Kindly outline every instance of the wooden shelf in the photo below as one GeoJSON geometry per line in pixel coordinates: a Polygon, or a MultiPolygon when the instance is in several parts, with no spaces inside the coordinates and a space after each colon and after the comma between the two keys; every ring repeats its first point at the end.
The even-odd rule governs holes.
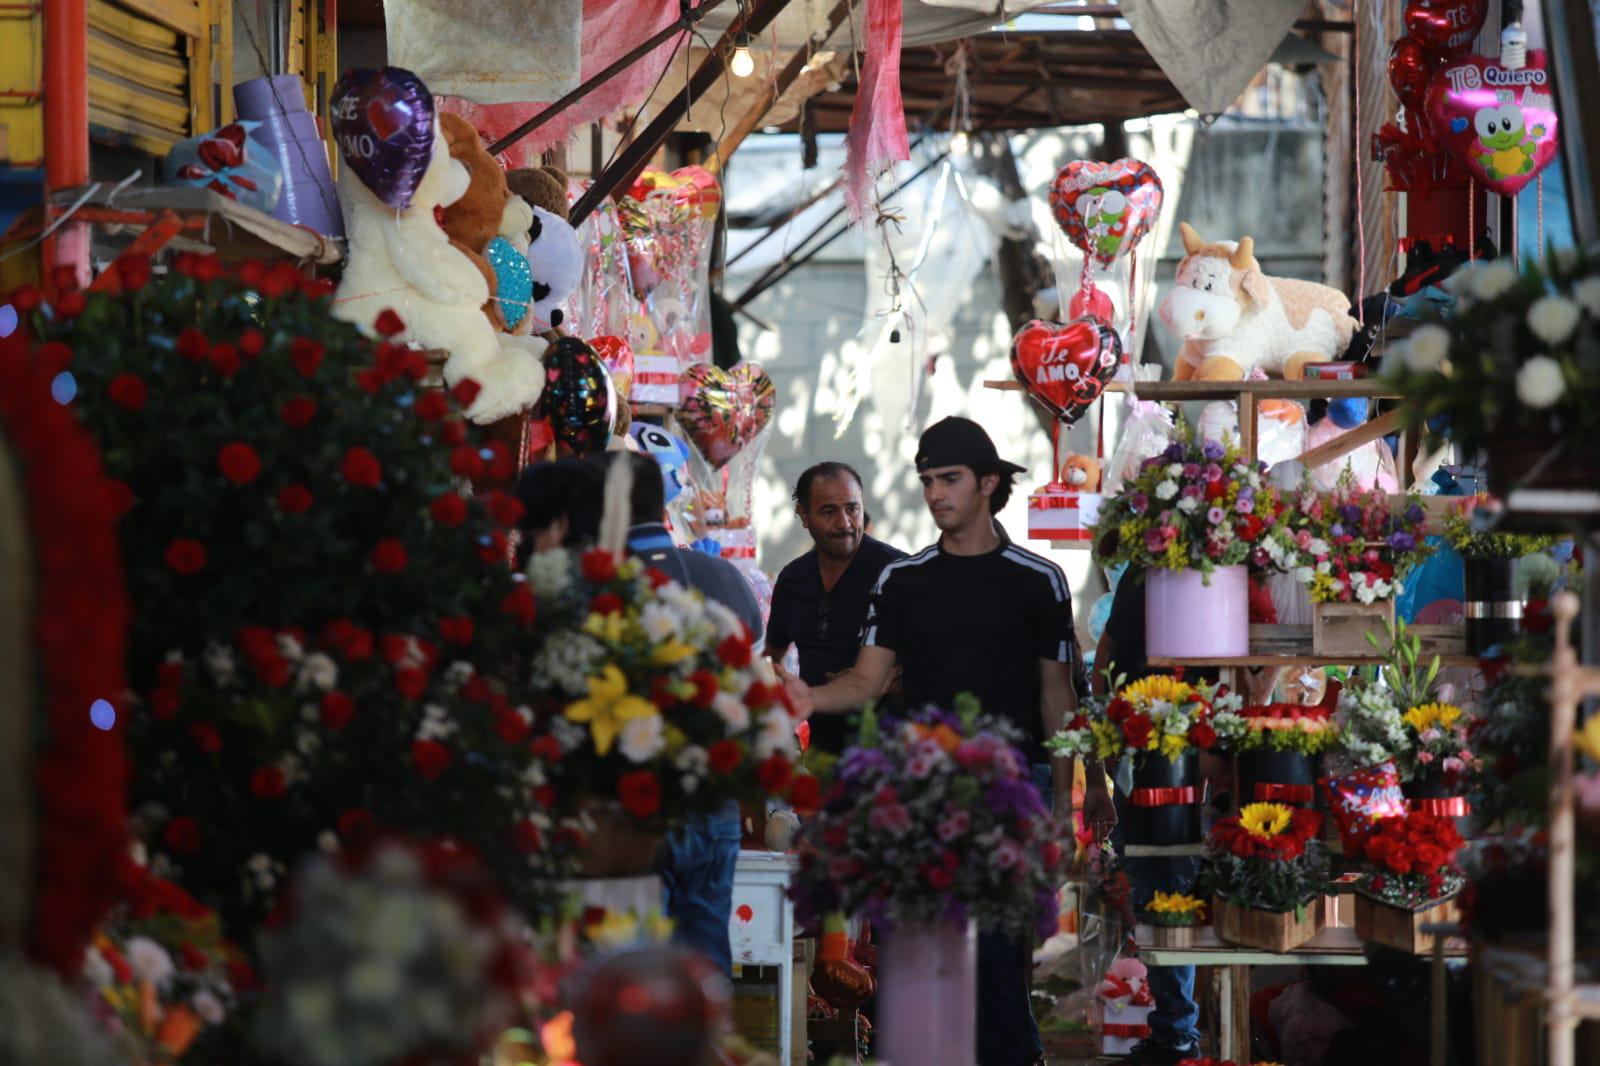
{"type": "MultiPolygon", "coordinates": [[[[1151,926],[1139,924],[1135,935],[1140,957],[1152,965],[1215,965],[1230,966],[1253,965],[1366,965],[1366,945],[1349,926],[1328,926],[1303,945],[1286,953],[1275,953],[1224,942],[1210,925],[1194,929],[1194,946],[1180,949],[1155,947],[1151,926]]],[[[1446,957],[1466,957],[1465,945],[1456,944],[1446,948],[1446,957]]]]}
{"type": "MultiPolygon", "coordinates": [[[[1338,665],[1375,665],[1387,662],[1387,657],[1375,654],[1360,657],[1315,655],[1312,651],[1311,627],[1307,625],[1251,625],[1250,630],[1251,653],[1245,656],[1222,658],[1150,658],[1151,665],[1194,668],[1238,666],[1243,667],[1276,667],[1338,665]]],[[[1421,640],[1423,657],[1438,655],[1442,666],[1477,667],[1478,657],[1465,654],[1463,628],[1458,625],[1417,625],[1408,627],[1406,631],[1421,640]]]]}
{"type": "MultiPolygon", "coordinates": [[[[291,224],[205,189],[170,187],[128,189],[112,196],[109,184],[89,198],[72,218],[90,223],[106,238],[117,244],[131,241],[170,211],[182,222],[182,229],[168,246],[177,250],[214,252],[227,261],[248,258],[285,258],[322,265],[335,265],[343,259],[342,240],[325,236],[303,226],[291,224]]],[[[63,190],[52,198],[53,207],[64,208],[77,201],[82,188],[63,190]]]]}
{"type": "MultiPolygon", "coordinates": [[[[1290,399],[1303,400],[1357,397],[1374,398],[1398,398],[1398,393],[1387,383],[1370,378],[1355,380],[1266,380],[1226,382],[1168,381],[1112,382],[1106,386],[1106,392],[1123,393],[1131,391],[1141,400],[1170,401],[1235,400],[1244,394],[1259,399],[1290,399]]],[[[1004,391],[1025,391],[1022,383],[1011,379],[983,381],[984,387],[1004,391]]]]}

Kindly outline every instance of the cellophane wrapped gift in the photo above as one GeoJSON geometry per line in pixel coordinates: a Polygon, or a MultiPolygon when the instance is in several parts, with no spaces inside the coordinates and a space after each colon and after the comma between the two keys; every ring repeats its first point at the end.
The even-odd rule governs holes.
{"type": "Polygon", "coordinates": [[[1135,1045],[1150,1035],[1149,1016],[1154,1008],[1153,995],[1148,984],[1146,967],[1136,959],[1122,958],[1112,964],[1106,976],[1095,989],[1095,1011],[1103,1055],[1123,1055],[1129,1053],[1135,1045]]]}
{"type": "Polygon", "coordinates": [[[1029,496],[1028,535],[1029,539],[1089,544],[1092,535],[1090,527],[1097,521],[1102,495],[1097,493],[1078,493],[1065,483],[1053,482],[1035,489],[1029,496]]]}

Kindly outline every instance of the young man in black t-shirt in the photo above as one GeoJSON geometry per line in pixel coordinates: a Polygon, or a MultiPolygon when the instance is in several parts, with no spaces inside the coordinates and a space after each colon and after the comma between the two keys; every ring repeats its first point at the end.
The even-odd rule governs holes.
{"type": "MultiPolygon", "coordinates": [[[[935,546],[885,567],[874,590],[855,667],[829,684],[814,689],[792,678],[786,680],[798,705],[825,715],[861,705],[881,692],[897,663],[902,669],[906,706],[933,704],[948,708],[960,692],[977,695],[986,712],[1009,719],[1024,733],[1027,754],[1041,771],[1046,761],[1041,744],[1077,706],[1073,675],[1077,664],[1070,595],[1064,573],[1053,562],[1013,544],[993,519],[1009,497],[1014,477],[1025,468],[1001,460],[985,430],[966,418],[948,418],[927,429],[919,442],[916,463],[925,501],[942,535],[935,546]]],[[[982,1066],[1032,1066],[1043,1057],[1029,999],[1029,941],[987,933],[979,938],[978,1063],[982,1066]]],[[[1051,779],[1059,810],[1070,808],[1069,765],[1057,759],[1043,775],[1051,779]]],[[[1115,817],[1108,809],[1086,811],[1093,822],[1115,817]]]]}
{"type": "MultiPolygon", "coordinates": [[[[883,569],[906,553],[864,534],[865,511],[861,476],[850,466],[837,462],[821,462],[801,473],[793,497],[798,514],[815,547],[783,568],[775,582],[766,636],[766,654],[779,662],[792,644],[798,650],[800,678],[809,685],[822,685],[855,664],[870,595],[883,569]]],[[[845,714],[818,715],[810,720],[810,747],[836,755],[843,751],[854,733],[845,714]]]]}

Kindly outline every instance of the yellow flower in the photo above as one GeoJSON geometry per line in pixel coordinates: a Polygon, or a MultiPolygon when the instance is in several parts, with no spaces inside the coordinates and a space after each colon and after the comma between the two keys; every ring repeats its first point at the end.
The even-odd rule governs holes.
{"type": "Polygon", "coordinates": [[[1121,697],[1144,709],[1157,700],[1175,704],[1181,703],[1193,693],[1193,688],[1188,684],[1166,675],[1154,675],[1129,684],[1120,693],[1121,697]]]}
{"type": "Polygon", "coordinates": [[[604,615],[591,612],[584,624],[584,631],[603,640],[613,644],[621,643],[623,637],[624,617],[619,611],[604,615]]]}
{"type": "Polygon", "coordinates": [[[1446,731],[1459,719],[1463,712],[1455,705],[1439,703],[1429,703],[1409,709],[1403,716],[1403,721],[1419,734],[1435,727],[1446,731]]]}
{"type": "Polygon", "coordinates": [[[1600,715],[1593,715],[1576,731],[1575,742],[1579,749],[1592,760],[1600,763],[1600,715]]]}
{"type": "Polygon", "coordinates": [[[679,641],[675,638],[656,647],[652,652],[651,660],[654,665],[663,666],[672,666],[696,654],[696,649],[679,641]]]}
{"type": "Polygon", "coordinates": [[[629,693],[627,678],[615,664],[606,664],[601,676],[588,678],[589,697],[569,704],[563,712],[565,717],[575,723],[589,722],[597,753],[602,756],[607,754],[626,721],[658,714],[657,708],[649,701],[629,693]]]}
{"type": "MultiPolygon", "coordinates": [[[[1159,734],[1160,753],[1168,759],[1173,761],[1182,756],[1189,746],[1187,738],[1184,734],[1159,734]]],[[[1155,748],[1156,744],[1156,734],[1153,734],[1149,747],[1155,748]]]]}
{"type": "Polygon", "coordinates": [[[1199,917],[1206,904],[1200,899],[1180,893],[1168,893],[1157,891],[1153,900],[1146,909],[1152,913],[1199,917]]]}
{"type": "Polygon", "coordinates": [[[1288,806],[1274,803],[1252,803],[1243,807],[1240,814],[1240,826],[1253,835],[1264,838],[1274,837],[1287,828],[1292,819],[1292,810],[1288,806]]]}

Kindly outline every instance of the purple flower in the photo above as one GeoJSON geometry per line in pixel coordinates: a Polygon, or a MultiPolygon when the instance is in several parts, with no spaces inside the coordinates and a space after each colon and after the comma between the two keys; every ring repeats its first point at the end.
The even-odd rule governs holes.
{"type": "Polygon", "coordinates": [[[1329,529],[1329,537],[1336,539],[1344,536],[1345,532],[1343,524],[1335,522],[1329,529]]]}
{"type": "Polygon", "coordinates": [[[1411,534],[1403,532],[1395,532],[1388,539],[1389,547],[1398,552],[1409,552],[1415,549],[1416,545],[1415,539],[1411,534]]]}
{"type": "Polygon", "coordinates": [[[1017,779],[1003,779],[993,783],[985,793],[985,801],[992,813],[998,816],[1029,817],[1043,814],[1045,810],[1040,794],[1031,783],[1017,779]]]}
{"type": "Polygon", "coordinates": [[[1147,495],[1141,492],[1135,492],[1130,499],[1130,506],[1133,512],[1141,515],[1145,513],[1149,506],[1149,500],[1147,495]]]}
{"type": "Polygon", "coordinates": [[[1253,499],[1242,494],[1237,499],[1235,503],[1235,510],[1241,514],[1249,514],[1253,512],[1253,499]]]}
{"type": "Polygon", "coordinates": [[[1041,889],[1038,894],[1036,902],[1037,919],[1035,931],[1039,942],[1042,943],[1059,932],[1059,904],[1053,890],[1041,889]]]}
{"type": "Polygon", "coordinates": [[[1221,507],[1213,506],[1207,513],[1208,521],[1213,525],[1220,524],[1226,516],[1224,511],[1221,507]]]}
{"type": "Polygon", "coordinates": [[[1202,453],[1208,459],[1214,462],[1223,458],[1225,454],[1225,450],[1219,442],[1211,440],[1207,440],[1202,447],[1202,453]]]}
{"type": "Polygon", "coordinates": [[[1175,442],[1170,444],[1163,454],[1167,461],[1172,462],[1178,462],[1183,460],[1185,456],[1185,451],[1184,447],[1181,443],[1175,442]]]}
{"type": "Polygon", "coordinates": [[[1416,504],[1411,504],[1404,513],[1404,517],[1409,524],[1416,525],[1421,523],[1424,519],[1425,513],[1422,507],[1416,504]]]}
{"type": "Polygon", "coordinates": [[[885,773],[892,771],[893,765],[886,755],[877,749],[867,748],[852,748],[846,753],[840,768],[841,776],[847,779],[857,778],[874,772],[885,773]]]}
{"type": "Polygon", "coordinates": [[[1344,522],[1350,525],[1358,525],[1360,521],[1362,512],[1360,508],[1353,504],[1346,504],[1339,508],[1339,513],[1344,522]]]}

